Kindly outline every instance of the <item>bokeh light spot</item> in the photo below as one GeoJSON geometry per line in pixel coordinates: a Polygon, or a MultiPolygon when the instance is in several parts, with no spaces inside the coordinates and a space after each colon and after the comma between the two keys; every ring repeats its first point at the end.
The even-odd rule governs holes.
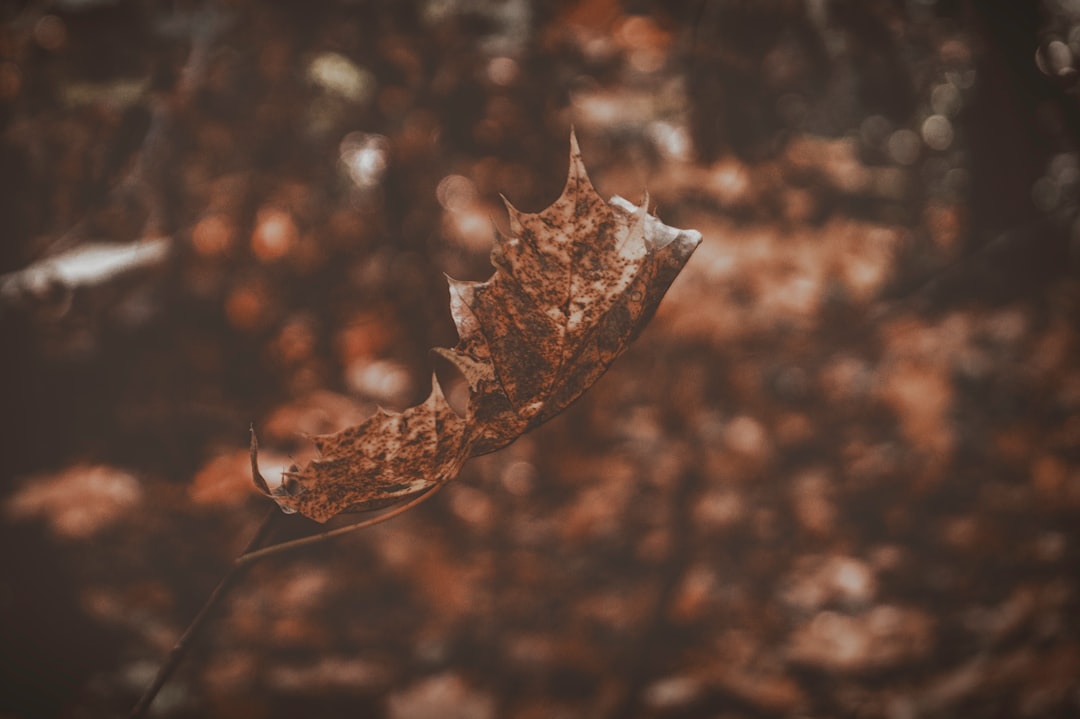
{"type": "Polygon", "coordinates": [[[355,132],[347,135],[341,142],[339,148],[339,157],[348,175],[357,187],[364,189],[371,189],[379,184],[389,164],[389,144],[386,138],[380,135],[355,132]]]}
{"type": "Polygon", "coordinates": [[[374,92],[375,81],[371,73],[359,67],[346,57],[338,53],[328,52],[316,56],[308,67],[308,77],[311,82],[326,91],[353,102],[362,102],[368,100],[374,92]]]}
{"type": "Polygon", "coordinates": [[[34,39],[41,48],[52,51],[57,50],[67,42],[67,29],[63,20],[55,15],[45,15],[38,20],[34,27],[33,34],[34,39]]]}
{"type": "Polygon", "coordinates": [[[265,207],[258,212],[255,228],[251,240],[252,250],[259,259],[265,261],[277,260],[287,254],[298,239],[298,230],[290,214],[277,208],[265,207]]]}
{"type": "Polygon", "coordinates": [[[954,138],[954,131],[951,123],[944,115],[932,115],[923,122],[921,130],[923,138],[928,147],[935,150],[942,151],[950,147],[954,138]]]}
{"type": "Polygon", "coordinates": [[[949,81],[935,86],[931,93],[931,107],[935,113],[939,115],[952,116],[958,112],[962,103],[961,95],[959,89],[949,81]]]}
{"type": "Polygon", "coordinates": [[[219,214],[209,214],[200,219],[192,231],[192,243],[199,254],[208,257],[219,256],[225,253],[231,247],[235,233],[235,229],[231,223],[219,214]]]}
{"type": "Polygon", "coordinates": [[[238,329],[249,331],[258,329],[265,323],[268,300],[266,292],[260,285],[246,284],[233,289],[227,297],[225,305],[226,316],[231,324],[238,329]]]}
{"type": "Polygon", "coordinates": [[[887,150],[890,157],[900,165],[913,165],[919,157],[921,143],[918,135],[909,129],[901,129],[891,134],[887,142],[887,150]]]}
{"type": "Polygon", "coordinates": [[[495,57],[490,60],[487,66],[487,74],[489,79],[493,84],[504,87],[512,85],[519,76],[519,68],[517,63],[513,58],[507,57],[495,57]]]}
{"type": "Polygon", "coordinates": [[[460,175],[448,175],[441,180],[436,189],[436,197],[439,203],[446,211],[458,212],[467,209],[477,197],[477,190],[475,185],[471,180],[460,175]]]}
{"type": "Polygon", "coordinates": [[[670,39],[669,34],[656,25],[651,18],[641,15],[632,15],[624,20],[616,29],[616,39],[627,51],[627,62],[633,69],[643,73],[654,72],[662,68],[666,60],[666,50],[670,39]]]}
{"type": "Polygon", "coordinates": [[[377,360],[373,361],[359,360],[350,364],[346,369],[345,378],[348,385],[353,391],[377,401],[395,404],[401,403],[413,385],[408,371],[402,364],[388,360],[377,360]]]}

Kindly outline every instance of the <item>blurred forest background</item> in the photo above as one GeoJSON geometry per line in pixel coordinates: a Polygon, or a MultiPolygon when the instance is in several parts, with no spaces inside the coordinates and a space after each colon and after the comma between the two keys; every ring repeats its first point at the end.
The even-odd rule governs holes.
{"type": "MultiPolygon", "coordinates": [[[[455,344],[444,277],[487,278],[493,224],[506,226],[499,192],[528,212],[548,206],[563,188],[571,124],[601,195],[649,196],[665,223],[700,230],[706,238],[637,344],[566,413],[502,451],[470,462],[459,479],[426,505],[374,529],[258,564],[235,590],[153,706],[156,716],[453,718],[1074,717],[1080,715],[1080,205],[1080,4],[1072,0],[414,0],[338,0],[334,2],[9,0],[0,6],[0,328],[3,336],[0,597],[0,718],[122,716],[266,512],[247,472],[247,425],[260,428],[266,474],[312,453],[302,434],[327,432],[424,399],[432,366],[428,348],[455,344]]],[[[314,523],[291,516],[278,538],[314,532],[314,523]]]]}

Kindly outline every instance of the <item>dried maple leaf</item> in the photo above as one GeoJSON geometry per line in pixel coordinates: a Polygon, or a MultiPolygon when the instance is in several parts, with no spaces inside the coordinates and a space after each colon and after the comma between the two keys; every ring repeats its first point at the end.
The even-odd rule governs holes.
{"type": "Polygon", "coordinates": [[[436,349],[462,372],[471,390],[465,418],[457,415],[445,399],[436,378],[428,400],[399,414],[381,410],[361,425],[313,438],[321,457],[287,473],[282,484],[270,493],[282,508],[322,522],[338,513],[379,507],[453,478],[467,458],[497,450],[565,408],[591,386],[644,327],[672,282],[702,239],[699,232],[668,227],[645,211],[618,197],[604,203],[587,177],[575,137],[571,136],[570,169],[565,189],[553,205],[537,214],[521,213],[507,202],[511,235],[497,234],[491,261],[497,270],[486,282],[466,282],[449,279],[452,315],[461,338],[453,349],[436,349]]]}

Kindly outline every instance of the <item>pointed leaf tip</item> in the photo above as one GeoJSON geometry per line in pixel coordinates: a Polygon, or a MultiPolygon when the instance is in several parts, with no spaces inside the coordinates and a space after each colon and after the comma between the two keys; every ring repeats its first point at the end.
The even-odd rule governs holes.
{"type": "Polygon", "coordinates": [[[259,447],[256,433],[254,429],[254,424],[252,423],[249,428],[250,437],[249,444],[249,453],[253,483],[260,492],[267,496],[271,496],[271,491],[267,482],[259,470],[257,456],[259,447]]]}
{"type": "Polygon", "coordinates": [[[568,189],[575,179],[580,179],[592,191],[592,185],[585,167],[582,154],[575,134],[571,131],[570,142],[569,164],[567,185],[568,189]]]}

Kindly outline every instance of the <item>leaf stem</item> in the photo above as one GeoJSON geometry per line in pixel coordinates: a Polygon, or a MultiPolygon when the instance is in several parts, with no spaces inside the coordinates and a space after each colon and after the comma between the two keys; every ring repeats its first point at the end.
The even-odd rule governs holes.
{"type": "MultiPolygon", "coordinates": [[[[197,614],[174,645],[166,659],[152,682],[129,713],[129,719],[142,719],[158,693],[174,672],[190,648],[192,639],[196,636],[213,610],[244,572],[248,565],[236,563],[220,581],[197,614]]],[[[282,515],[277,506],[272,506],[241,554],[243,556],[256,549],[266,539],[273,527],[274,520],[282,515]]]]}
{"type": "Polygon", "coordinates": [[[263,548],[258,548],[269,534],[276,518],[283,516],[276,505],[271,507],[255,534],[241,553],[235,560],[229,572],[223,577],[175,644],[152,682],[129,713],[129,719],[142,719],[157,695],[187,654],[193,639],[201,629],[213,610],[252,564],[264,558],[326,541],[335,537],[384,522],[413,508],[435,495],[444,483],[438,483],[409,501],[378,516],[329,531],[295,540],[286,541],[263,548]]]}
{"type": "Polygon", "coordinates": [[[235,560],[235,567],[243,567],[270,556],[320,543],[339,536],[361,529],[379,524],[402,514],[427,500],[436,494],[445,483],[441,481],[409,501],[375,517],[321,533],[298,539],[279,543],[260,549],[245,552],[235,560]]]}

